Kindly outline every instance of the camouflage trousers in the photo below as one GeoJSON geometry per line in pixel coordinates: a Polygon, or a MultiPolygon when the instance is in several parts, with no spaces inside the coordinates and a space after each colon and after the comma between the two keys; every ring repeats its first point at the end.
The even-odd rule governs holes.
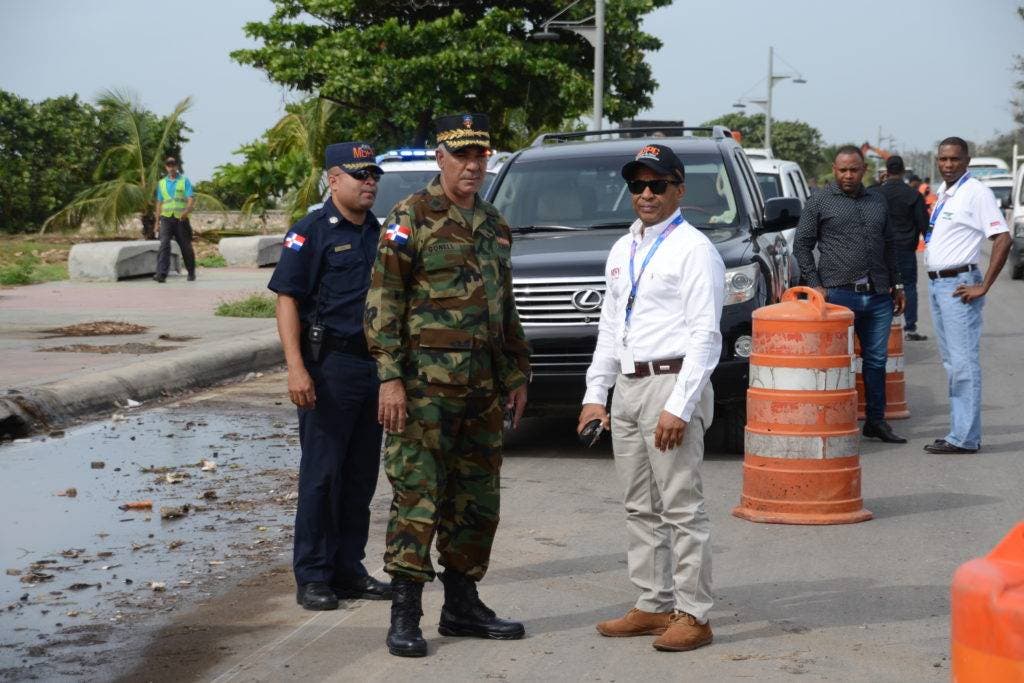
{"type": "Polygon", "coordinates": [[[385,470],[394,491],[388,526],[385,571],[393,576],[400,576],[419,581],[431,581],[435,575],[430,556],[430,548],[435,535],[440,564],[479,581],[487,570],[492,545],[499,519],[499,490],[502,455],[502,405],[497,395],[480,397],[455,398],[441,397],[410,397],[407,404],[409,417],[403,434],[389,434],[386,441],[385,470]]]}

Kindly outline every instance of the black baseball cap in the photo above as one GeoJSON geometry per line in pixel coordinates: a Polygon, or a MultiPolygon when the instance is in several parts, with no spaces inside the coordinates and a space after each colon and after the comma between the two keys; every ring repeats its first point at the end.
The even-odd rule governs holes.
{"type": "Polygon", "coordinates": [[[651,144],[643,147],[637,154],[633,160],[624,165],[621,171],[622,177],[627,181],[632,180],[641,167],[646,167],[661,175],[677,176],[681,179],[685,179],[685,170],[682,163],[672,149],[666,146],[658,144],[651,144]]]}
{"type": "Polygon", "coordinates": [[[348,174],[364,169],[371,169],[382,174],[383,170],[376,162],[375,152],[372,146],[365,142],[359,141],[351,141],[332,144],[328,145],[325,150],[325,161],[324,168],[329,169],[336,166],[348,174]]]}
{"type": "Polygon", "coordinates": [[[177,159],[173,156],[167,156],[164,161],[164,165],[173,165],[177,166],[178,164],[177,159]]]}
{"type": "Polygon", "coordinates": [[[889,174],[903,174],[905,171],[905,166],[904,161],[900,155],[892,155],[885,162],[886,170],[889,174]]]}

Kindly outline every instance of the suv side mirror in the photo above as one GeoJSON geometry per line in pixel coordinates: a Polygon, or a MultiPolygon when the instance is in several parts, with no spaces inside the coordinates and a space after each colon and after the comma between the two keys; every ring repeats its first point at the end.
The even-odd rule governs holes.
{"type": "Polygon", "coordinates": [[[799,199],[791,197],[776,197],[766,200],[765,205],[762,226],[759,232],[764,233],[776,232],[794,227],[798,224],[802,209],[799,199]]]}

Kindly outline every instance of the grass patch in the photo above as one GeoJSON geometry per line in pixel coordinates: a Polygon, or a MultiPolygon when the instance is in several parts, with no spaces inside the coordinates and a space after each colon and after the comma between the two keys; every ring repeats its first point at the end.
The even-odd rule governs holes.
{"type": "Polygon", "coordinates": [[[274,318],[276,302],[272,296],[258,294],[253,294],[245,298],[229,301],[224,301],[219,304],[215,312],[216,316],[251,318],[274,318]]]}
{"type": "Polygon", "coordinates": [[[67,255],[71,245],[71,238],[63,235],[47,236],[14,236],[2,235],[0,239],[0,285],[8,286],[32,284],[49,281],[67,279],[67,255]]]}
{"type": "Polygon", "coordinates": [[[199,267],[210,268],[217,268],[226,267],[226,261],[219,253],[198,258],[196,263],[199,267]]]}
{"type": "Polygon", "coordinates": [[[68,279],[68,273],[66,264],[60,263],[45,263],[33,254],[22,254],[15,259],[0,265],[0,285],[9,286],[26,285],[57,280],[68,279]]]}

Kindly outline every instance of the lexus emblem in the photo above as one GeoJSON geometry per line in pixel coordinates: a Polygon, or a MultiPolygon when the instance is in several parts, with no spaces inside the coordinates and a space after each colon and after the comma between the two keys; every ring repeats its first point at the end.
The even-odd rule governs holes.
{"type": "Polygon", "coordinates": [[[602,307],[604,296],[602,292],[594,289],[585,289],[574,292],[571,299],[573,306],[579,311],[588,313],[599,311],[602,307]]]}

